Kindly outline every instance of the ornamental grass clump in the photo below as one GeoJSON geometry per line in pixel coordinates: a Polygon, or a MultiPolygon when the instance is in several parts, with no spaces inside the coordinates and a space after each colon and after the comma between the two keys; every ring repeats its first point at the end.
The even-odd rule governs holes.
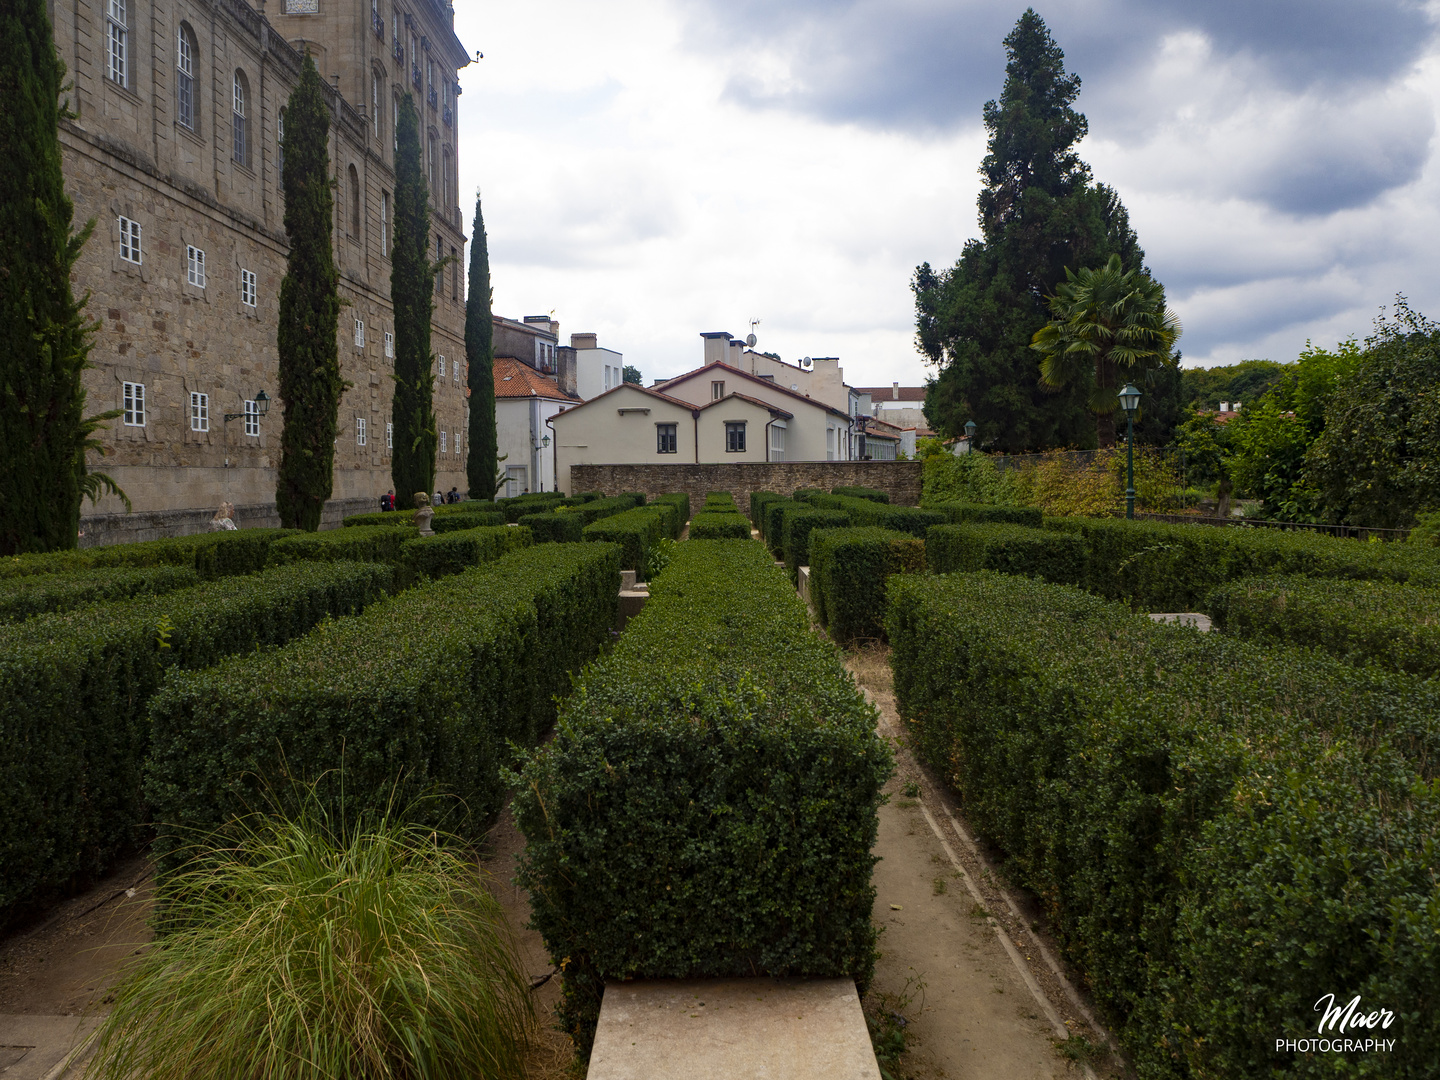
{"type": "Polygon", "coordinates": [[[314,1078],[519,1077],[534,1018],[528,987],[502,909],[460,846],[387,812],[342,835],[312,799],[293,820],[260,814],[242,822],[237,842],[217,853],[211,849],[171,877],[165,889],[174,926],[136,959],[118,988],[87,1075],[97,1080],[220,1077],[314,1078]]]}

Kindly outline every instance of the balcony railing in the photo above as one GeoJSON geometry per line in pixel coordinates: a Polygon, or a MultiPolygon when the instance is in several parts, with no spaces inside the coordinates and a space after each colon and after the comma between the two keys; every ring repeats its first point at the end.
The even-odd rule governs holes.
{"type": "Polygon", "coordinates": [[[422,75],[418,66],[412,66],[412,71],[411,76],[414,87],[419,91],[422,87],[422,75]]]}
{"type": "Polygon", "coordinates": [[[442,110],[443,122],[448,126],[453,126],[453,113],[451,107],[447,106],[442,110]]]}
{"type": "Polygon", "coordinates": [[[384,21],[377,12],[372,12],[372,28],[377,37],[383,42],[385,35],[385,26],[384,21]]]}
{"type": "Polygon", "coordinates": [[[433,109],[437,107],[438,103],[438,95],[436,90],[433,86],[428,89],[427,99],[429,106],[433,109]]]}
{"type": "Polygon", "coordinates": [[[402,44],[400,40],[396,39],[393,44],[392,54],[395,60],[403,63],[404,57],[404,53],[402,44]]]}

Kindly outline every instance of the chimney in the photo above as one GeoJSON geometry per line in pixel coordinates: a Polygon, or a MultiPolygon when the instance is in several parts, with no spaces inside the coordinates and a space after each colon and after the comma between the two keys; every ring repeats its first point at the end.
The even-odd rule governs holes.
{"type": "Polygon", "coordinates": [[[1232,410],[1237,413],[1241,410],[1241,402],[1237,400],[1231,403],[1232,410]]]}
{"type": "Polygon", "coordinates": [[[732,339],[728,343],[726,362],[732,366],[738,368],[742,367],[744,342],[738,339],[732,339]]]}
{"type": "Polygon", "coordinates": [[[559,346],[556,350],[556,379],[558,387],[564,392],[572,395],[577,392],[577,366],[576,347],[573,343],[574,336],[572,336],[572,346],[559,346]]]}
{"type": "Polygon", "coordinates": [[[704,365],[709,365],[726,359],[726,346],[733,336],[727,332],[702,332],[701,335],[704,340],[704,365]]]}
{"type": "Polygon", "coordinates": [[[1227,401],[1221,401],[1219,404],[1219,411],[1223,413],[1230,411],[1230,403],[1227,401]]]}
{"type": "Polygon", "coordinates": [[[573,350],[585,350],[598,348],[597,339],[597,334],[593,333],[572,333],[570,336],[570,345],[573,350]]]}
{"type": "Polygon", "coordinates": [[[892,400],[899,400],[900,396],[899,391],[901,385],[897,382],[892,382],[892,400]]]}

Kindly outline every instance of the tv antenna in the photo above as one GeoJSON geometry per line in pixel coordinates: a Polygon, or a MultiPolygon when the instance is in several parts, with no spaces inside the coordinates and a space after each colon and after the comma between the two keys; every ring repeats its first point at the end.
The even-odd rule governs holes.
{"type": "Polygon", "coordinates": [[[749,322],[750,332],[747,336],[746,341],[747,346],[753,348],[757,343],[757,337],[753,329],[758,325],[761,320],[757,318],[752,318],[749,322]]]}

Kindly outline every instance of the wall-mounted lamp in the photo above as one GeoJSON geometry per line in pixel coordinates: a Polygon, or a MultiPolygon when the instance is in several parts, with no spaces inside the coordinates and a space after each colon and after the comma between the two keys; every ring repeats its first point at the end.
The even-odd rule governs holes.
{"type": "MultiPolygon", "coordinates": [[[[269,397],[262,388],[252,400],[256,406],[255,414],[262,418],[268,413],[269,397]]],[[[224,421],[228,422],[234,419],[241,419],[247,414],[243,411],[239,413],[224,413],[224,421]]]]}

